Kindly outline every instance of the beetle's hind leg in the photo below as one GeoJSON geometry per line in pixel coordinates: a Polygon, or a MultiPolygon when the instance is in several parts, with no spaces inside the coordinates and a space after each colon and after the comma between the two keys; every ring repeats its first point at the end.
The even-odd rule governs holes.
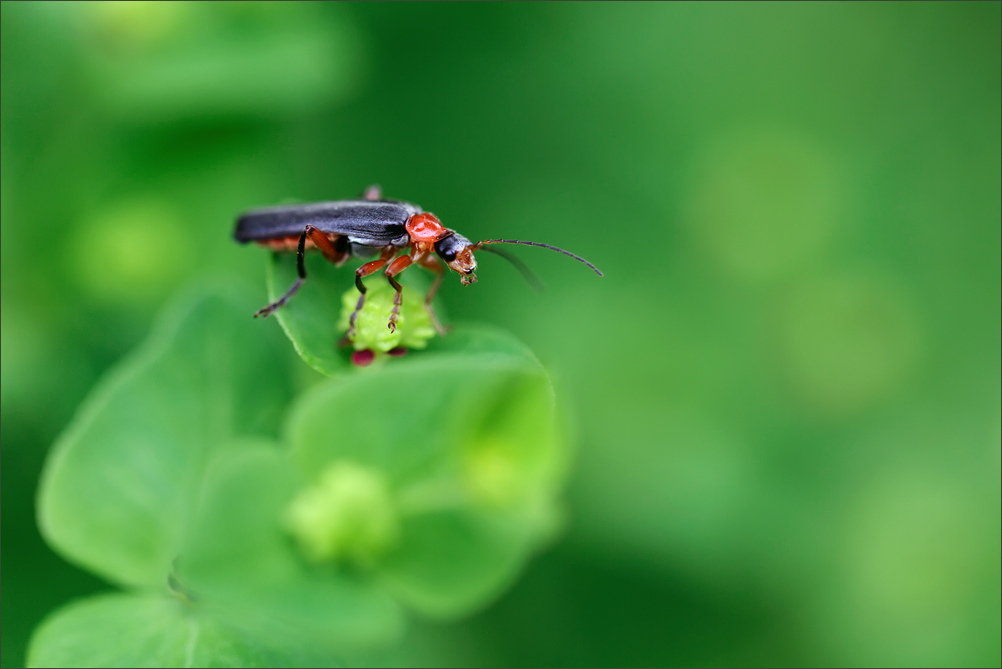
{"type": "Polygon", "coordinates": [[[329,261],[337,265],[342,264],[350,255],[347,243],[347,237],[339,237],[333,243],[328,239],[327,235],[311,225],[306,225],[300,236],[297,251],[297,266],[298,278],[282,297],[255,313],[254,317],[266,317],[279,308],[285,305],[288,301],[299,289],[307,276],[305,268],[305,245],[307,236],[329,261]]]}
{"type": "Polygon", "coordinates": [[[288,301],[298,290],[301,286],[305,278],[300,276],[282,297],[266,306],[255,312],[254,317],[266,317],[279,308],[285,305],[288,301]]]}
{"type": "Polygon", "coordinates": [[[335,236],[333,240],[323,233],[313,228],[310,238],[328,261],[338,267],[342,266],[351,256],[349,240],[347,236],[341,235],[335,236]]]}

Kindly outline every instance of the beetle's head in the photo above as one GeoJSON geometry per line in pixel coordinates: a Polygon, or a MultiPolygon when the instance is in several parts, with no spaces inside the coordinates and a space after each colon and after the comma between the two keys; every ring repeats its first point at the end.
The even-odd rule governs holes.
{"type": "Polygon", "coordinates": [[[434,247],[439,257],[453,270],[460,274],[463,285],[467,285],[477,280],[474,271],[477,265],[474,255],[477,246],[461,235],[454,232],[436,241],[434,247]]]}

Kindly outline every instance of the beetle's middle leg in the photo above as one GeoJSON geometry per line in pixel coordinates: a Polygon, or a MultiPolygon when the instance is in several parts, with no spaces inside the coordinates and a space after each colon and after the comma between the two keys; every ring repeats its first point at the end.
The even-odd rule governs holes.
{"type": "Polygon", "coordinates": [[[388,323],[388,327],[391,332],[395,332],[396,327],[402,302],[402,286],[395,280],[394,276],[398,274],[408,267],[413,263],[413,258],[409,255],[405,255],[397,258],[390,263],[385,272],[386,277],[395,290],[394,301],[394,305],[388,323]]]}
{"type": "Polygon", "coordinates": [[[365,263],[356,270],[355,284],[360,293],[358,301],[355,308],[350,317],[349,328],[347,334],[350,337],[354,335],[356,331],[356,323],[357,315],[364,305],[366,295],[366,289],[362,279],[373,274],[383,267],[392,257],[397,249],[392,246],[387,246],[383,250],[379,259],[365,263]]]}
{"type": "Polygon", "coordinates": [[[307,276],[305,268],[305,244],[307,236],[329,261],[337,265],[342,264],[350,255],[347,244],[347,237],[340,237],[332,243],[325,234],[311,225],[306,225],[300,236],[297,251],[297,268],[298,278],[283,296],[254,314],[255,318],[259,316],[266,317],[279,308],[285,305],[288,301],[299,289],[307,276]]]}

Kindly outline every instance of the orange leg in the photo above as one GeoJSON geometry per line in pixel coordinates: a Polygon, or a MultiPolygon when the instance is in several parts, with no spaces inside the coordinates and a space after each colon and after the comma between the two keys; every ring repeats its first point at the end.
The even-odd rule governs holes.
{"type": "Polygon", "coordinates": [[[310,239],[314,244],[322,253],[326,259],[336,266],[340,266],[350,257],[348,242],[348,238],[344,236],[337,236],[333,242],[321,231],[311,225],[307,225],[305,230],[310,239]]]}
{"type": "Polygon", "coordinates": [[[419,265],[430,270],[436,274],[434,281],[425,298],[425,308],[430,317],[435,328],[439,334],[444,336],[448,331],[440,323],[432,307],[432,300],[439,288],[444,278],[445,271],[436,256],[428,255],[418,261],[419,265]]]}
{"type": "Polygon", "coordinates": [[[358,301],[354,310],[351,315],[348,333],[349,337],[354,335],[357,315],[364,305],[366,289],[361,279],[373,274],[383,267],[396,251],[396,248],[392,246],[387,246],[382,252],[379,259],[365,263],[356,270],[356,275],[355,282],[360,294],[358,301]]]}
{"type": "Polygon", "coordinates": [[[266,317],[285,304],[298,290],[307,276],[304,259],[306,238],[309,237],[316,247],[320,249],[324,256],[335,265],[341,265],[349,256],[346,237],[339,237],[335,243],[330,242],[326,235],[312,225],[306,225],[299,239],[297,254],[297,264],[298,278],[286,293],[279,299],[256,312],[253,317],[266,317]]]}
{"type": "Polygon", "coordinates": [[[389,319],[388,326],[391,332],[395,332],[397,322],[399,317],[399,313],[402,302],[402,286],[393,278],[412,264],[413,258],[409,255],[405,255],[394,259],[387,268],[385,274],[390,283],[396,291],[394,297],[394,305],[389,319]]]}

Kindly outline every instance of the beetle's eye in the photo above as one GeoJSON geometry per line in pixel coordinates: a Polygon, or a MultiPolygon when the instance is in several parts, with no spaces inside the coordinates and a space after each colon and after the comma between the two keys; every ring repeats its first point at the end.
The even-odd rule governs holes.
{"type": "Polygon", "coordinates": [[[435,249],[437,254],[446,262],[452,262],[455,258],[462,245],[457,243],[454,234],[442,239],[435,243],[435,249]]]}

